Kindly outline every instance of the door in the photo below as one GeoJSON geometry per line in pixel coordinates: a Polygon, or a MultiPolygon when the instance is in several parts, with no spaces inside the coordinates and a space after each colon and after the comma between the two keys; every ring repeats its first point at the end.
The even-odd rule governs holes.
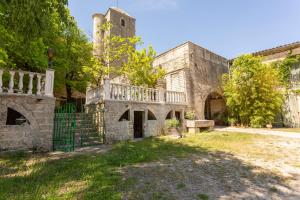
{"type": "Polygon", "coordinates": [[[143,138],[143,124],[144,112],[142,111],[134,111],[134,138],[143,138]]]}

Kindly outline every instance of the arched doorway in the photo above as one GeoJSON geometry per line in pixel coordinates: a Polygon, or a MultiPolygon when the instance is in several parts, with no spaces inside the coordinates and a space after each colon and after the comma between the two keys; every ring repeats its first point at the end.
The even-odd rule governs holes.
{"type": "Polygon", "coordinates": [[[215,121],[215,125],[227,125],[227,118],[226,105],[224,100],[222,96],[216,92],[214,92],[209,94],[205,102],[205,109],[204,111],[205,119],[209,120],[213,120],[215,121]]]}

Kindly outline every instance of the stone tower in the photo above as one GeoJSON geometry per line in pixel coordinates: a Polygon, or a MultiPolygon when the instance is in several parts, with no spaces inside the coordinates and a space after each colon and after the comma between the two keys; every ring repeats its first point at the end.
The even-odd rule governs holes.
{"type": "Polygon", "coordinates": [[[134,18],[124,11],[118,8],[112,7],[113,8],[109,8],[106,14],[97,13],[93,15],[93,43],[94,55],[100,55],[103,50],[103,38],[110,35],[119,35],[123,37],[131,37],[135,36],[135,18],[134,18]],[[105,32],[101,29],[102,25],[106,22],[110,22],[112,25],[112,29],[109,31],[105,32]]]}

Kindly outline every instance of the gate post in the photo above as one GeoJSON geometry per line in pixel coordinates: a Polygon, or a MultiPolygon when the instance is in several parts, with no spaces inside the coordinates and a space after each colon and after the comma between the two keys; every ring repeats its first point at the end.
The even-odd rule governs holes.
{"type": "Polygon", "coordinates": [[[45,86],[45,95],[51,97],[53,97],[54,80],[54,73],[55,71],[51,69],[47,69],[46,71],[45,86]]]}

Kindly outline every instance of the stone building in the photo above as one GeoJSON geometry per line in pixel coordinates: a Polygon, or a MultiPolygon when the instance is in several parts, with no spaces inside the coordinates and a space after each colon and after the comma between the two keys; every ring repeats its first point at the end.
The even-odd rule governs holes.
{"type": "MultiPolygon", "coordinates": [[[[87,98],[86,102],[88,110],[92,112],[94,105],[104,104],[105,111],[106,141],[120,140],[160,135],[163,131],[166,119],[176,118],[184,124],[184,116],[186,111],[191,110],[195,111],[198,119],[216,119],[226,111],[225,103],[222,97],[222,92],[220,88],[221,75],[228,72],[228,62],[225,58],[199,46],[190,42],[187,42],[157,56],[154,62],[154,66],[160,66],[166,70],[167,74],[164,80],[165,84],[161,84],[155,89],[124,85],[124,81],[115,76],[110,80],[105,80],[102,88],[91,89],[87,91],[87,98]]],[[[108,34],[117,34],[126,37],[135,35],[135,19],[125,12],[117,8],[110,8],[106,14],[97,14],[93,15],[94,25],[94,53],[99,54],[103,51],[103,38],[108,34]],[[113,30],[107,33],[103,32],[99,28],[103,23],[108,21],[113,24],[113,30]]],[[[222,124],[222,120],[218,123],[222,124]]]]}
{"type": "MultiPolygon", "coordinates": [[[[284,109],[284,113],[282,113],[283,123],[283,125],[290,127],[300,127],[300,94],[298,93],[293,92],[297,90],[299,91],[300,89],[300,63],[294,67],[291,72],[292,77],[291,78],[291,86],[290,90],[285,102],[284,109]]],[[[263,62],[266,63],[270,63],[283,60],[284,59],[289,55],[300,55],[300,42],[296,42],[294,43],[288,44],[269,49],[264,50],[253,53],[253,55],[258,56],[262,56],[263,58],[263,62]]]]}
{"type": "Polygon", "coordinates": [[[55,98],[53,96],[54,70],[47,70],[45,74],[30,72],[6,70],[0,68],[0,151],[5,150],[21,150],[34,149],[46,151],[52,151],[53,124],[54,116],[55,98]],[[24,80],[28,78],[29,79],[28,86],[24,80]],[[5,77],[9,77],[9,82],[5,81],[5,77]]]}
{"type": "Polygon", "coordinates": [[[222,92],[220,87],[221,75],[228,72],[228,63],[227,59],[210,51],[191,42],[187,42],[157,56],[154,62],[154,66],[161,66],[166,70],[167,74],[165,78],[166,80],[166,89],[169,90],[181,92],[185,92],[187,99],[187,108],[190,110],[194,110],[198,119],[216,119],[220,115],[226,111],[225,103],[222,97],[222,92]]]}
{"type": "MultiPolygon", "coordinates": [[[[223,120],[226,115],[226,105],[222,95],[221,84],[221,78],[224,73],[228,73],[230,65],[230,61],[223,57],[191,42],[186,42],[163,53],[157,56],[153,64],[155,66],[160,66],[165,69],[167,73],[164,79],[164,84],[160,84],[158,88],[154,89],[145,88],[121,84],[125,82],[117,77],[106,81],[102,88],[87,91],[87,106],[92,105],[98,102],[104,103],[106,112],[105,116],[107,135],[111,140],[117,140],[130,139],[139,136],[148,136],[161,134],[166,119],[173,118],[179,119],[184,123],[184,112],[191,110],[196,112],[197,119],[215,120],[216,125],[225,125],[223,120]]],[[[96,14],[93,16],[94,22],[94,51],[102,52],[98,45],[105,34],[116,34],[124,36],[134,36],[135,32],[135,19],[125,12],[117,8],[110,8],[106,15],[96,14]],[[98,38],[97,35],[99,24],[110,20],[114,26],[114,30],[110,33],[103,33],[98,38]]],[[[292,50],[292,54],[299,54],[300,48],[299,42],[279,47],[254,53],[254,55],[260,55],[264,56],[264,62],[271,62],[284,59],[292,50]]],[[[287,111],[284,115],[284,121],[286,126],[299,126],[299,109],[300,111],[299,95],[294,94],[290,94],[286,102],[287,111]]],[[[295,70],[293,72],[294,77],[298,77],[299,71],[295,70]]]]}

